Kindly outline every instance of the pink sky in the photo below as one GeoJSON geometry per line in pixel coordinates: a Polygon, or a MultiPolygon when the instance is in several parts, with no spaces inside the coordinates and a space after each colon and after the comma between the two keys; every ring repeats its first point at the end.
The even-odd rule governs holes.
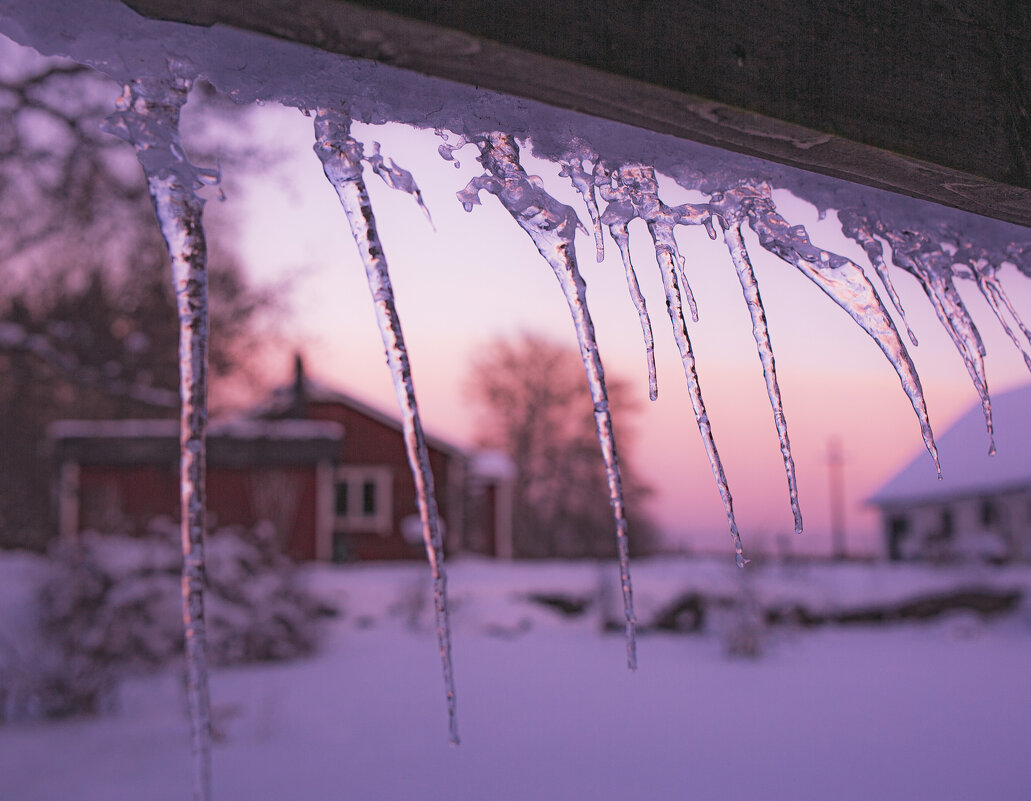
{"type": "MultiPolygon", "coordinates": [[[[467,215],[453,194],[480,171],[472,146],[458,152],[461,169],[438,158],[433,132],[355,125],[357,138],[382,141],[383,153],[415,173],[437,228],[433,231],[412,199],[369,177],[369,187],[390,266],[425,425],[460,444],[472,442],[475,416],[462,391],[470,361],[480,344],[496,336],[530,330],[576,346],[572,326],[550,269],[497,201],[484,193],[483,205],[467,215]]],[[[891,366],[866,334],[795,269],[764,252],[749,232],[752,254],[768,316],[795,459],[806,532],[791,543],[799,551],[826,552],[829,548],[827,444],[835,436],[844,444],[849,546],[860,552],[878,549],[877,520],[861,502],[922,447],[916,420],[891,366]]],[[[241,189],[224,203],[209,203],[208,214],[238,220],[242,255],[257,280],[274,280],[296,273],[284,348],[269,361],[269,373],[286,378],[290,350],[297,345],[307,354],[310,372],[389,410],[395,403],[363,273],[343,215],[312,151],[311,121],[292,110],[265,107],[255,123],[259,138],[282,148],[282,159],[256,179],[242,178],[241,189]]],[[[636,235],[635,262],[655,328],[660,400],[649,404],[641,333],[615,248],[609,240],[606,261],[596,265],[591,237],[578,238],[578,253],[606,370],[628,379],[639,391],[642,412],[636,417],[632,456],[657,490],[651,509],[669,541],[705,551],[729,546],[725,519],[692,414],[652,252],[642,224],[636,235]]],[[[698,360],[701,384],[732,490],[746,550],[767,550],[793,529],[782,463],[746,307],[723,241],[710,242],[701,229],[677,233],[702,318],[690,330],[698,360]]],[[[914,279],[895,270],[895,283],[921,345],[910,349],[923,381],[933,426],[941,433],[976,398],[961,362],[914,279]]],[[[989,384],[996,392],[1027,380],[1027,369],[972,285],[961,287],[987,345],[989,384]]],[[[861,250],[842,236],[833,217],[820,221],[814,208],[786,193],[777,193],[778,206],[791,223],[804,223],[815,242],[865,263],[861,250]]],[[[526,157],[524,167],[543,176],[550,192],[588,216],[555,166],[526,157]]],[[[1019,308],[1031,319],[1031,284],[1014,273],[1007,285],[1019,308]]],[[[692,199],[683,189],[666,180],[661,193],[669,204],[692,199]]]]}

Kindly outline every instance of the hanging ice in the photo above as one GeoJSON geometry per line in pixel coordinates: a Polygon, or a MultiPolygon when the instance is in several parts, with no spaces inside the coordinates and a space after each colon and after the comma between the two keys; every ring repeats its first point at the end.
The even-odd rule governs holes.
{"type": "MultiPolygon", "coordinates": [[[[521,171],[514,143],[499,135],[482,139],[482,130],[523,131],[538,156],[557,161],[583,197],[594,225],[596,254],[603,254],[603,220],[619,246],[646,342],[651,396],[656,390],[650,321],[630,261],[628,221],[637,216],[647,219],[703,439],[709,444],[712,435],[701,399],[680,295],[689,291],[674,234],[677,224],[707,224],[717,209],[745,211],[736,224],[724,226],[726,240],[748,304],[789,476],[791,467],[765,314],[744,245],[741,223],[747,221],[763,247],[799,269],[871,335],[894,366],[917,415],[927,448],[934,456],[934,445],[916,372],[883,302],[859,265],[814,246],[804,228],[791,226],[777,213],[764,180],[813,202],[821,211],[838,208],[845,232],[863,247],[900,317],[903,311],[891,281],[882,243],[891,246],[891,264],[916,276],[959,352],[980,396],[989,433],[992,427],[983,342],[953,283],[956,277],[974,279],[1012,340],[1028,355],[1015,332],[1031,337],[998,281],[997,270],[1008,261],[1031,278],[1031,249],[1026,230],[935,207],[874,190],[849,185],[844,191],[833,180],[629,127],[398,70],[386,64],[368,64],[219,26],[207,28],[147,20],[120,3],[103,0],[56,0],[35,4],[20,0],[0,10],[0,28],[45,53],[68,56],[101,69],[122,83],[140,75],[166,75],[168,59],[189,59],[192,69],[241,102],[276,101],[303,108],[325,107],[346,96],[352,111],[368,122],[396,121],[463,134],[458,143],[439,147],[445,158],[470,140],[481,145],[481,160],[491,152],[508,154],[487,162],[488,174],[461,194],[471,208],[481,187],[498,195],[555,269],[576,318],[604,448],[610,431],[599,422],[608,409],[597,399],[602,375],[590,328],[572,248],[576,217],[521,171]],[[648,171],[666,173],[687,189],[700,191],[710,199],[690,210],[697,219],[673,219],[647,183],[648,171]],[[616,179],[604,160],[617,165],[647,164],[616,179]],[[958,222],[958,232],[944,231],[940,221],[958,222]],[[610,204],[602,213],[595,192],[610,204]]],[[[142,81],[133,84],[120,125],[144,164],[178,273],[204,277],[195,246],[199,240],[199,202],[191,192],[200,175],[188,165],[171,125],[163,133],[153,118],[177,116],[177,99],[165,113],[142,81]],[[162,176],[175,177],[175,194],[162,176]]],[[[373,284],[388,339],[401,346],[381,251],[361,188],[361,148],[344,131],[326,165],[357,233],[373,284]]],[[[364,160],[391,185],[417,195],[410,175],[372,153],[364,160]]],[[[191,424],[187,458],[193,472],[203,465],[203,412],[191,424]]],[[[417,420],[410,384],[396,385],[414,413],[406,422],[418,458],[417,420]]],[[[432,563],[438,565],[429,502],[422,513],[432,563]]],[[[184,331],[191,342],[204,314],[184,307],[184,331]]],[[[195,713],[195,752],[206,753],[203,713],[195,713]]],[[[729,510],[731,496],[713,447],[710,457],[729,510]]],[[[184,589],[195,586],[200,563],[189,562],[184,589]]],[[[452,685],[445,644],[447,629],[439,626],[448,688],[452,685]]],[[[196,279],[183,297],[199,301],[202,281],[196,279]]],[[[184,410],[197,400],[184,379],[184,410]]],[[[185,89],[185,76],[173,76],[173,90],[185,89]]],[[[629,601],[629,573],[623,570],[625,600],[629,601]]],[[[627,603],[628,633],[633,631],[632,607],[627,603]]],[[[204,698],[198,679],[190,697],[204,698]]],[[[197,614],[193,631],[203,634],[202,618],[197,614]]],[[[739,537],[729,516],[739,557],[739,537]]],[[[605,454],[615,466],[614,447],[605,454]]],[[[438,622],[444,606],[439,593],[438,622]]]]}
{"type": "Polygon", "coordinates": [[[202,223],[203,200],[194,191],[213,176],[195,168],[186,157],[178,133],[179,116],[191,86],[191,76],[184,65],[171,62],[167,77],[139,79],[126,84],[115,113],[109,118],[107,130],[131,143],[143,168],[160,227],[170,255],[179,322],[181,539],[183,552],[182,585],[182,612],[185,631],[186,678],[194,763],[193,792],[195,801],[208,801],[211,796],[211,720],[206,658],[204,604],[205,563],[204,556],[208,328],[206,247],[202,223]]]}
{"type": "Polygon", "coordinates": [[[603,369],[586,298],[586,285],[579,272],[575,255],[574,240],[577,229],[583,229],[573,209],[559,202],[544,190],[539,178],[527,175],[520,164],[518,146],[512,136],[495,130],[474,141],[480,151],[479,161],[486,170],[485,175],[474,178],[457,196],[467,211],[479,204],[479,191],[484,190],[495,195],[509,213],[530,237],[558,280],[571,313],[592,397],[596,428],[605,464],[610,500],[615,520],[625,620],[627,661],[630,669],[636,669],[636,625],[629,568],[629,546],[621,478],[603,369]]]}
{"type": "Polygon", "coordinates": [[[1007,313],[1027,340],[1031,344],[1031,333],[1021,318],[1010,300],[998,278],[997,272],[1001,264],[993,260],[991,255],[987,249],[978,247],[969,241],[949,232],[956,242],[956,252],[952,255],[954,272],[958,274],[957,267],[966,266],[969,272],[966,276],[974,280],[1007,336],[1021,354],[1027,366],[1031,370],[1031,357],[1011,327],[1007,319],[1007,313]]]}
{"type": "Polygon", "coordinates": [[[839,212],[838,217],[844,234],[861,245],[886,290],[893,305],[905,325],[910,340],[914,346],[918,346],[918,340],[910,327],[900,300],[898,296],[884,259],[883,248],[856,210],[846,209],[839,212]]]}
{"type": "Polygon", "coordinates": [[[893,263],[916,277],[932,305],[939,320],[956,346],[980,398],[989,436],[989,453],[995,453],[990,400],[984,364],[985,349],[979,333],[953,283],[950,256],[935,246],[929,237],[919,232],[889,228],[875,215],[850,208],[840,214],[844,233],[864,246],[868,253],[879,253],[881,246],[875,236],[882,238],[891,246],[893,263]]]}
{"type": "MultiPolygon", "coordinates": [[[[584,155],[571,155],[561,161],[560,175],[568,178],[574,187],[582,196],[588,211],[592,224],[596,250],[596,261],[600,263],[604,260],[604,241],[602,228],[595,190],[593,175],[584,169],[584,155]]],[[[591,153],[593,160],[597,159],[596,155],[591,153]]]]}
{"type": "Polygon", "coordinates": [[[350,118],[345,111],[319,108],[315,120],[315,151],[322,163],[326,176],[336,190],[364,265],[401,414],[406,452],[417,490],[417,500],[426,550],[432,573],[437,636],[443,670],[448,713],[450,742],[459,743],[456,710],[456,698],[451,655],[451,643],[441,527],[425,438],[418,410],[410,365],[396,308],[386,258],[376,230],[374,214],[362,175],[363,159],[392,186],[413,194],[425,211],[421,196],[410,173],[391,164],[385,175],[378,145],[369,159],[364,157],[362,144],[350,136],[350,118]]]}
{"type": "Polygon", "coordinates": [[[781,395],[777,379],[774,354],[757,280],[745,246],[741,230],[742,220],[735,217],[723,218],[726,227],[724,237],[739,279],[752,322],[753,331],[764,373],[768,396],[772,407],[789,489],[789,498],[794,520],[795,533],[802,533],[803,525],[799,503],[794,461],[792,456],[781,395]]]}
{"type": "MultiPolygon", "coordinates": [[[[628,276],[633,274],[628,243],[627,224],[637,216],[646,221],[654,243],[675,340],[681,355],[696,420],[728,521],[737,564],[743,568],[745,562],[741,538],[734,514],[732,496],[702,397],[695,359],[683,312],[678,275],[686,288],[681,258],[677,249],[673,231],[676,223],[703,224],[711,231],[708,210],[688,204],[674,208],[666,206],[658,197],[654,170],[644,165],[625,165],[614,170],[599,162],[595,172],[601,195],[609,204],[600,218],[610,229],[619,246],[628,276]]],[[[697,320],[697,309],[692,315],[697,320]]]]}
{"type": "Polygon", "coordinates": [[[811,243],[804,226],[792,226],[777,212],[768,185],[742,182],[725,193],[720,202],[744,206],[751,226],[763,247],[798,269],[844,310],[871,336],[894,367],[917,416],[925,445],[940,476],[940,467],[921,385],[914,365],[891,318],[862,268],[847,258],[816,247],[811,243]]]}

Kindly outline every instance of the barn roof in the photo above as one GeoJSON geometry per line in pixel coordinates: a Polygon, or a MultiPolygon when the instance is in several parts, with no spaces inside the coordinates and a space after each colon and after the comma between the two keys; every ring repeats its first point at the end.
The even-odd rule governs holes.
{"type": "Polygon", "coordinates": [[[877,506],[896,506],[914,502],[977,494],[1014,488],[1031,486],[1031,385],[1026,385],[991,397],[997,452],[995,456],[988,456],[988,440],[980,404],[975,404],[937,440],[942,468],[942,480],[938,481],[932,462],[923,450],[867,500],[869,504],[877,506]]]}
{"type": "MultiPolygon", "coordinates": [[[[367,402],[312,378],[304,370],[303,363],[298,363],[296,367],[297,373],[291,383],[274,389],[265,399],[249,412],[249,416],[256,418],[287,418],[291,416],[303,416],[301,409],[304,404],[313,403],[339,404],[400,433],[402,429],[402,423],[397,417],[367,402]]],[[[444,439],[426,432],[427,445],[452,456],[467,460],[466,451],[444,439]]]]}
{"type": "MultiPolygon", "coordinates": [[[[336,458],[344,432],[341,425],[331,422],[300,420],[229,420],[212,422],[208,429],[207,446],[208,460],[212,465],[237,466],[305,465],[336,458]]],[[[177,464],[179,459],[179,421],[165,419],[62,420],[49,425],[48,432],[58,461],[72,460],[80,464],[129,465],[177,464]]]]}

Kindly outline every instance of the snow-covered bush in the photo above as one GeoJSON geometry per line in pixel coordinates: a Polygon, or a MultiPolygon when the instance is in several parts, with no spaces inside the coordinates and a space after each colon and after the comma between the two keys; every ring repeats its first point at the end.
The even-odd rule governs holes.
{"type": "MultiPolygon", "coordinates": [[[[21,705],[32,715],[55,717],[94,712],[102,709],[122,674],[159,666],[179,657],[183,649],[183,629],[180,602],[180,554],[177,525],[165,520],[154,522],[147,537],[139,538],[85,532],[75,539],[59,543],[52,552],[52,571],[39,593],[40,644],[20,672],[18,694],[31,700],[21,705]]],[[[279,552],[271,526],[260,525],[252,529],[224,528],[208,536],[206,611],[209,661],[217,665],[288,659],[310,654],[317,644],[319,619],[335,612],[304,589],[288,559],[279,552]]]]}

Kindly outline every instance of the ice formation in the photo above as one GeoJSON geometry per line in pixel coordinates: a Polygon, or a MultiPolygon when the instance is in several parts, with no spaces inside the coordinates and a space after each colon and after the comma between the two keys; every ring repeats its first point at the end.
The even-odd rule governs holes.
{"type": "Polygon", "coordinates": [[[409,458],[420,486],[420,512],[436,586],[437,625],[448,695],[452,737],[456,737],[440,539],[411,378],[382,252],[361,175],[363,161],[392,186],[421,199],[413,177],[371,148],[368,156],[348,132],[348,117],[368,123],[395,121],[457,134],[440,148],[445,157],[474,142],[486,172],[458,194],[467,208],[475,204],[482,189],[494,194],[531,238],[555,273],[572,314],[590,386],[616,523],[626,617],[628,663],[634,665],[634,621],[620,480],[601,363],[575,255],[575,233],[583,228],[573,210],[558,201],[520,167],[518,142],[557,164],[583,198],[592,224],[595,254],[602,257],[606,228],[621,252],[631,299],[642,324],[651,398],[657,394],[651,321],[630,258],[628,222],[640,217],[647,225],[661,275],[674,336],[682,357],[696,419],[724,504],[739,565],[745,563],[729,490],[702,397],[683,302],[694,320],[699,316],[676,239],[677,226],[702,224],[714,238],[720,226],[747,305],[781,448],[796,527],[801,525],[793,463],[765,311],[742,231],[746,224],[758,237],[760,246],[801,272],[868,333],[894,367],[916,415],[924,443],[937,466],[936,449],[917,372],[886,304],[860,264],[814,245],[803,226],[793,226],[777,211],[770,187],[787,189],[825,211],[837,209],[843,232],[861,245],[915,346],[884,257],[918,280],[960,355],[980,397],[992,450],[991,406],[981,337],[955,286],[956,280],[973,280],[1031,369],[1031,335],[997,280],[1000,267],[1009,263],[1031,278],[1031,233],[1020,226],[989,220],[755,159],[518,99],[222,27],[202,28],[145,19],[114,0],[53,0],[44,4],[0,0],[0,31],[47,54],[63,55],[97,68],[129,88],[115,127],[138,149],[175,268],[183,331],[183,465],[185,520],[184,612],[188,634],[198,797],[206,797],[208,737],[200,587],[204,406],[203,237],[195,185],[205,177],[186,160],[174,124],[190,80],[201,76],[239,102],[278,102],[304,109],[322,109],[316,119],[319,155],[346,211],[367,270],[403,414],[409,458]],[[671,208],[658,197],[656,177],[659,172],[708,199],[671,208]]]}
{"type": "Polygon", "coordinates": [[[208,322],[206,248],[202,223],[203,200],[195,192],[211,176],[188,162],[179,137],[179,116],[192,82],[180,65],[170,62],[167,75],[141,78],[126,83],[115,113],[109,119],[107,129],[133,146],[143,169],[160,227],[170,255],[179,323],[181,541],[183,555],[181,591],[185,644],[186,677],[194,762],[193,794],[196,801],[211,799],[211,715],[206,656],[206,631],[204,613],[205,562],[204,557],[208,322]]]}
{"type": "MultiPolygon", "coordinates": [[[[576,259],[574,241],[577,230],[584,230],[574,210],[549,195],[539,178],[527,175],[519,162],[519,149],[513,136],[500,132],[490,132],[473,140],[480,151],[479,160],[487,173],[474,179],[456,195],[468,212],[480,203],[479,192],[486,191],[496,196],[509,213],[529,236],[557,278],[571,314],[592,398],[596,429],[604,460],[609,499],[615,520],[625,621],[627,661],[629,669],[636,669],[636,626],[629,569],[628,530],[619,464],[602,363],[586,298],[586,285],[580,274],[576,259]]],[[[453,149],[445,143],[440,152],[447,158],[452,158],[453,149]]]]}
{"type": "Polygon", "coordinates": [[[336,191],[347,218],[364,266],[401,414],[406,453],[416,485],[418,508],[426,550],[432,573],[437,636],[443,669],[448,712],[450,741],[457,745],[459,741],[452,661],[441,523],[434,492],[434,484],[425,437],[419,415],[411,369],[397,312],[385,254],[377,232],[371,202],[362,176],[364,160],[391,186],[412,194],[425,211],[421,195],[410,173],[392,164],[386,169],[377,144],[370,157],[364,157],[363,145],[350,135],[351,118],[343,110],[320,108],[315,116],[316,153],[322,163],[325,174],[336,191]]]}

